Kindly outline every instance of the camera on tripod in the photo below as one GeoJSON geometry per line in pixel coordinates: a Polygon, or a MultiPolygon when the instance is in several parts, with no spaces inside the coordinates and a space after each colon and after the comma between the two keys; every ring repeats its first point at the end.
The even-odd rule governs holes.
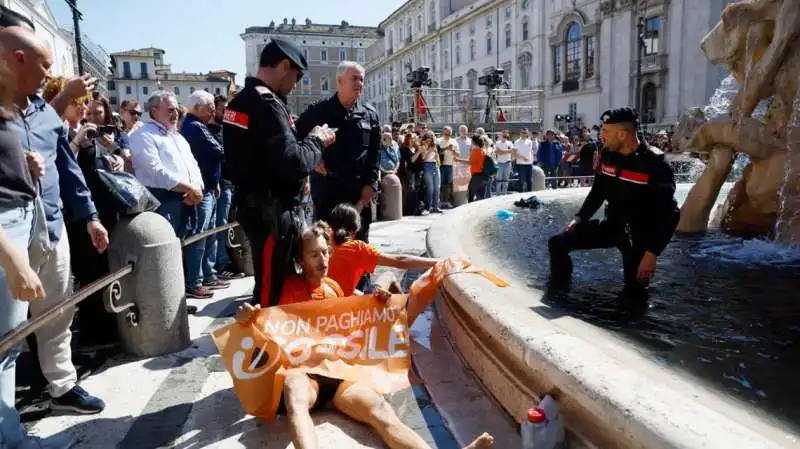
{"type": "Polygon", "coordinates": [[[498,88],[499,87],[503,87],[508,88],[508,83],[504,79],[504,69],[501,68],[493,70],[490,74],[484,75],[478,78],[478,84],[482,86],[486,86],[489,90],[498,88]]]}
{"type": "Polygon", "coordinates": [[[428,67],[420,67],[408,73],[406,79],[408,83],[410,83],[412,88],[419,88],[424,86],[429,87],[433,84],[429,76],[430,68],[428,67]]]}

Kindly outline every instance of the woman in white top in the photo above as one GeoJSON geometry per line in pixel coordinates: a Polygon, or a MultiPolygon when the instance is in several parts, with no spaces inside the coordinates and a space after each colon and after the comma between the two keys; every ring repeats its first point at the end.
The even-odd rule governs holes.
{"type": "Polygon", "coordinates": [[[426,189],[426,199],[425,204],[426,208],[421,214],[426,215],[431,212],[436,213],[442,213],[439,206],[440,200],[441,177],[439,165],[440,165],[438,152],[435,143],[435,137],[432,131],[426,131],[423,135],[420,144],[421,157],[423,161],[423,177],[426,189]]]}

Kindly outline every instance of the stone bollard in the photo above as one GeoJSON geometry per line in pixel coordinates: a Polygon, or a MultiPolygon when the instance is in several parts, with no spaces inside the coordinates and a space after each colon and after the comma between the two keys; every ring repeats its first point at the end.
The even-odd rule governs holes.
{"type": "Polygon", "coordinates": [[[179,351],[189,346],[190,338],[185,295],[185,286],[181,243],[166,219],[156,213],[146,212],[135,216],[121,218],[115,228],[108,252],[109,263],[112,273],[132,262],[135,266],[133,273],[110,285],[105,292],[105,306],[108,311],[117,314],[117,322],[123,350],[140,357],[154,357],[179,351]]]}
{"type": "Polygon", "coordinates": [[[536,165],[532,165],[532,191],[542,191],[546,189],[545,180],[546,176],[542,168],[536,165]]]}
{"type": "Polygon", "coordinates": [[[402,193],[403,191],[400,179],[394,174],[387,174],[382,177],[381,184],[380,205],[381,203],[381,220],[398,220],[402,218],[403,204],[402,193]]]}

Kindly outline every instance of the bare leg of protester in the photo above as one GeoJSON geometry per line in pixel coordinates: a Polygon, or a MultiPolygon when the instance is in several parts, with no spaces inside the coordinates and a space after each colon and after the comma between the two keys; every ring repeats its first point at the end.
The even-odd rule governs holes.
{"type": "MultiPolygon", "coordinates": [[[[379,394],[370,388],[358,385],[351,382],[343,382],[337,391],[333,401],[335,408],[356,420],[371,426],[381,437],[390,449],[430,449],[429,445],[412,429],[404,424],[396,414],[388,402],[379,394]]],[[[466,448],[470,449],[488,449],[492,448],[493,438],[487,434],[483,434],[466,448]]]]}
{"type": "Polygon", "coordinates": [[[315,426],[310,414],[310,409],[317,400],[319,388],[318,383],[303,373],[289,373],[285,379],[283,393],[292,440],[296,449],[319,449],[315,426]]]}

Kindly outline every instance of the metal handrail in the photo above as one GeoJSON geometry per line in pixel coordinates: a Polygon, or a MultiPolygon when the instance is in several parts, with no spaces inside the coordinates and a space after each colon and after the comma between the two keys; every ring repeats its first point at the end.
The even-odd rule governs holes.
{"type": "MultiPolygon", "coordinates": [[[[134,272],[136,264],[130,263],[124,267],[97,280],[82,288],[67,298],[38,316],[21,324],[2,336],[0,340],[0,354],[4,354],[55,318],[62,314],[66,310],[75,306],[93,294],[117,282],[125,276],[134,272]]],[[[216,233],[223,232],[238,226],[238,222],[232,222],[200,233],[182,240],[181,245],[184,247],[216,233]]],[[[128,307],[117,309],[121,312],[128,309],[128,307]]]]}
{"type": "Polygon", "coordinates": [[[67,309],[73,307],[91,295],[134,271],[134,264],[132,263],[120,269],[91,283],[47,311],[31,320],[21,324],[6,334],[0,341],[0,354],[4,354],[9,350],[24,340],[31,334],[45,325],[54,318],[61,314],[67,309]]]}

